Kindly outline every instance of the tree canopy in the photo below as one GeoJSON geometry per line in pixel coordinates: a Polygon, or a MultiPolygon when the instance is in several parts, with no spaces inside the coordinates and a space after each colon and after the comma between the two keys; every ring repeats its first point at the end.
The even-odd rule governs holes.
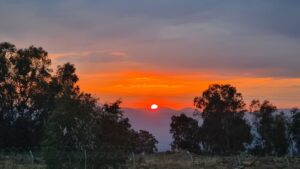
{"type": "Polygon", "coordinates": [[[180,149],[185,149],[195,153],[200,153],[201,151],[199,143],[199,135],[200,129],[198,125],[198,123],[195,119],[188,117],[184,114],[182,114],[178,116],[172,116],[171,121],[171,128],[170,133],[171,133],[173,137],[173,141],[171,144],[171,146],[173,150],[180,149]]]}
{"type": "Polygon", "coordinates": [[[83,161],[78,159],[82,158],[83,151],[94,152],[89,159],[89,168],[109,164],[117,164],[125,161],[127,157],[127,153],[143,153],[141,152],[152,153],[157,151],[156,145],[157,141],[153,135],[146,131],[136,131],[132,128],[128,118],[124,117],[123,113],[120,107],[121,101],[118,100],[111,104],[102,104],[98,103],[98,99],[88,93],[82,92],[77,84],[79,79],[76,73],[76,69],[73,64],[67,63],[58,67],[56,73],[52,74],[51,62],[46,51],[43,48],[31,46],[24,49],[17,49],[12,43],[0,43],[0,148],[17,148],[29,150],[34,147],[42,147],[48,168],[77,168],[85,164],[83,161]],[[112,154],[119,158],[111,158],[112,154]]]}
{"type": "Polygon", "coordinates": [[[194,100],[194,104],[198,109],[202,110],[200,115],[203,119],[203,123],[201,127],[201,131],[200,140],[204,147],[206,151],[216,153],[228,153],[242,151],[244,150],[244,143],[251,143],[252,137],[250,131],[250,126],[246,122],[244,118],[245,108],[245,104],[243,100],[242,94],[237,92],[236,88],[230,85],[222,85],[214,84],[204,91],[202,95],[195,98],[194,100]]]}
{"type": "Polygon", "coordinates": [[[195,113],[196,118],[188,117],[183,114],[171,118],[170,132],[173,137],[173,141],[171,145],[173,149],[183,149],[197,153],[203,152],[217,154],[229,154],[243,152],[248,152],[257,155],[271,155],[282,156],[288,153],[296,154],[300,152],[300,143],[299,139],[300,127],[300,111],[297,109],[291,109],[291,117],[284,113],[279,111],[276,107],[268,101],[261,102],[258,100],[254,100],[250,103],[249,110],[245,109],[245,104],[241,93],[237,92],[236,88],[230,85],[225,85],[215,84],[209,86],[209,88],[203,92],[201,96],[195,97],[194,104],[197,109],[195,113]],[[248,117],[253,117],[252,120],[248,117]]]}

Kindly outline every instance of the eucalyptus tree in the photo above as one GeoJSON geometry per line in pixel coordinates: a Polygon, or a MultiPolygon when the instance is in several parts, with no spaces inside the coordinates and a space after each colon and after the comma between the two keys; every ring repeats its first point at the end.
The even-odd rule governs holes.
{"type": "Polygon", "coordinates": [[[251,142],[252,136],[250,132],[251,128],[246,122],[244,118],[244,113],[246,112],[245,105],[243,98],[241,93],[237,92],[236,88],[230,85],[225,85],[213,84],[215,85],[210,85],[208,89],[204,91],[201,96],[195,97],[194,101],[194,105],[199,109],[201,113],[199,114],[203,119],[203,123],[201,129],[200,141],[205,151],[213,153],[235,153],[245,150],[245,144],[251,142]]]}

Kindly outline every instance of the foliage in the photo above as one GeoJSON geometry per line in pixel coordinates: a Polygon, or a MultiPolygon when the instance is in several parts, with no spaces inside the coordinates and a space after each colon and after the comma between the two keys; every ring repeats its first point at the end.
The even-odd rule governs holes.
{"type": "Polygon", "coordinates": [[[203,92],[202,96],[196,97],[194,100],[194,105],[202,111],[201,116],[203,119],[203,123],[199,137],[205,151],[212,153],[233,153],[244,150],[244,143],[250,143],[252,139],[252,136],[250,132],[250,127],[243,118],[245,110],[245,104],[243,100],[242,94],[237,92],[236,88],[229,85],[221,85],[215,84],[208,87],[209,88],[203,92]]]}
{"type": "Polygon", "coordinates": [[[295,147],[298,152],[297,152],[299,155],[300,151],[300,111],[296,108],[291,111],[292,113],[292,122],[290,128],[290,132],[292,139],[293,142],[295,142],[295,147]]]}
{"type": "Polygon", "coordinates": [[[25,149],[30,149],[30,147],[42,146],[43,150],[43,154],[48,168],[82,168],[89,159],[88,168],[95,168],[95,166],[118,164],[126,160],[128,153],[135,152],[144,152],[151,153],[157,150],[155,145],[158,141],[149,132],[145,131],[138,132],[132,129],[128,118],[125,118],[120,108],[121,100],[111,104],[98,105],[96,98],[93,97],[88,93],[81,92],[79,86],[76,85],[79,79],[76,74],[74,65],[67,63],[62,66],[58,66],[56,74],[52,75],[51,62],[46,51],[39,47],[30,46],[29,48],[22,49],[18,49],[12,44],[6,42],[0,44],[0,148],[6,148],[13,147],[25,149]],[[87,153],[91,155],[88,159],[86,156],[87,153]],[[141,149],[142,146],[147,146],[147,148],[141,149]],[[89,152],[99,152],[90,154],[89,152]],[[112,155],[117,157],[111,158],[112,155]]]}
{"type": "Polygon", "coordinates": [[[82,168],[86,163],[88,168],[93,168],[108,165],[117,165],[125,161],[131,152],[137,152],[138,148],[137,145],[148,146],[147,153],[151,153],[156,149],[155,145],[157,142],[153,135],[145,131],[137,132],[132,129],[128,118],[125,118],[120,108],[121,100],[111,104],[105,104],[101,106],[97,104],[97,100],[90,95],[82,92],[76,84],[78,79],[75,73],[75,67],[68,63],[58,69],[56,74],[53,78],[52,86],[56,86],[57,95],[55,99],[55,106],[47,122],[44,140],[43,139],[44,155],[48,168],[82,168]],[[88,160],[84,155],[88,152],[89,156],[88,160]],[[89,153],[91,152],[99,152],[97,153],[89,153]],[[52,157],[56,154],[56,158],[52,157]]]}
{"type": "MultiPolygon", "coordinates": [[[[17,49],[13,44],[5,42],[0,44],[0,148],[21,148],[28,151],[32,147],[41,146],[48,168],[94,168],[106,165],[117,165],[125,161],[130,153],[153,153],[157,151],[156,145],[158,142],[152,134],[145,130],[136,131],[132,128],[128,118],[124,117],[123,113],[120,107],[122,101],[118,100],[110,104],[98,104],[98,100],[88,93],[82,92],[77,84],[79,79],[74,65],[67,63],[58,67],[56,73],[52,75],[51,62],[44,48],[31,46],[23,49],[17,49]]],[[[205,152],[222,154],[235,153],[245,150],[245,144],[251,143],[252,137],[250,132],[251,128],[244,118],[246,110],[242,95],[232,85],[213,84],[199,96],[194,99],[194,104],[199,111],[196,115],[202,116],[203,124],[199,126],[199,121],[183,114],[172,117],[171,128],[170,132],[173,136],[172,149],[185,149],[195,153],[205,152]]],[[[295,144],[295,152],[300,152],[300,111],[293,109],[291,120],[287,119],[283,113],[278,114],[277,108],[268,101],[262,103],[258,100],[253,100],[250,105],[250,110],[256,117],[255,127],[261,138],[261,143],[251,150],[257,154],[282,156],[288,153],[288,147],[295,144]]]]}
{"type": "Polygon", "coordinates": [[[287,123],[283,114],[283,113],[278,114],[276,115],[275,113],[277,110],[276,106],[275,106],[268,101],[265,101],[261,104],[257,99],[256,101],[252,101],[252,106],[259,108],[254,111],[257,119],[257,124],[258,132],[259,133],[262,139],[262,146],[259,148],[262,149],[258,152],[265,155],[277,155],[281,156],[286,154],[288,149],[288,140],[286,130],[287,132],[287,123]]]}
{"type": "Polygon", "coordinates": [[[197,108],[196,115],[201,116],[202,125],[198,127],[198,121],[192,118],[187,117],[183,114],[179,116],[173,116],[170,131],[173,136],[172,149],[184,149],[198,153],[201,151],[211,153],[224,154],[237,153],[246,150],[256,155],[273,155],[282,156],[288,154],[289,146],[297,149],[292,149],[293,153],[299,152],[300,139],[300,113],[297,109],[293,109],[291,120],[282,112],[279,114],[276,107],[267,100],[262,103],[258,100],[253,100],[250,104],[249,112],[255,117],[252,123],[246,121],[244,115],[246,111],[243,99],[242,94],[237,92],[236,88],[229,85],[222,85],[214,84],[204,91],[202,95],[194,99],[194,103],[197,108]]]}
{"type": "Polygon", "coordinates": [[[33,46],[25,49],[16,49],[14,45],[6,42],[0,44],[0,101],[0,110],[1,130],[1,143],[0,147],[28,147],[37,145],[42,134],[42,130],[47,113],[44,104],[41,100],[46,97],[48,89],[48,82],[50,79],[50,71],[51,73],[50,64],[51,62],[46,51],[41,48],[37,48],[33,46]]]}
{"type": "Polygon", "coordinates": [[[175,150],[181,149],[185,149],[191,152],[198,153],[200,153],[199,138],[199,128],[198,123],[195,119],[188,117],[184,114],[182,114],[178,116],[172,116],[171,121],[171,127],[170,134],[171,132],[173,138],[173,142],[171,144],[172,149],[175,150]]]}
{"type": "Polygon", "coordinates": [[[156,146],[155,146],[158,142],[152,134],[147,131],[143,130],[138,131],[140,132],[136,132],[136,139],[137,139],[135,147],[136,147],[136,152],[139,153],[148,153],[146,154],[157,152],[157,150],[156,146]]]}

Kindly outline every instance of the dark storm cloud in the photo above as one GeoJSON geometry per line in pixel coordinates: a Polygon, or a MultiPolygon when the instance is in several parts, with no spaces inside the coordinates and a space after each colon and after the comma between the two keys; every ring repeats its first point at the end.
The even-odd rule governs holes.
{"type": "MultiPolygon", "coordinates": [[[[300,77],[300,31],[300,1],[294,0],[281,1],[277,0],[253,0],[249,1],[231,0],[226,1],[216,0],[191,0],[187,1],[179,0],[155,0],[151,1],[141,0],[86,0],[66,0],[40,1],[2,0],[0,4],[0,41],[7,40],[20,45],[27,46],[33,43],[43,46],[51,52],[62,52],[95,51],[110,48],[115,48],[127,51],[133,61],[155,65],[169,69],[192,69],[196,70],[209,69],[230,74],[248,74],[260,76],[287,77],[300,77]]],[[[78,56],[64,58],[72,62],[78,60],[78,56]]],[[[98,60],[98,57],[91,57],[98,60]]]]}

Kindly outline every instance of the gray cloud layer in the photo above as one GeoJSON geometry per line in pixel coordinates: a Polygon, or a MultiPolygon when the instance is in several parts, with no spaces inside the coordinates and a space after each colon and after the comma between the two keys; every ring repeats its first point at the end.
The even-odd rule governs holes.
{"type": "MultiPolygon", "coordinates": [[[[211,70],[231,74],[252,74],[258,76],[285,77],[300,77],[300,9],[300,0],[289,0],[285,1],[279,0],[254,0],[248,1],[230,0],[226,1],[216,0],[155,0],[151,1],[141,0],[97,0],[60,0],[46,1],[1,0],[0,5],[0,37],[1,41],[7,40],[22,46],[33,44],[41,45],[51,52],[71,52],[109,50],[119,50],[126,51],[132,61],[150,64],[169,69],[175,69],[211,70]]],[[[101,56],[93,55],[93,61],[101,63],[112,59],[101,56]]],[[[72,57],[68,57],[69,61],[73,62],[72,57]]]]}

